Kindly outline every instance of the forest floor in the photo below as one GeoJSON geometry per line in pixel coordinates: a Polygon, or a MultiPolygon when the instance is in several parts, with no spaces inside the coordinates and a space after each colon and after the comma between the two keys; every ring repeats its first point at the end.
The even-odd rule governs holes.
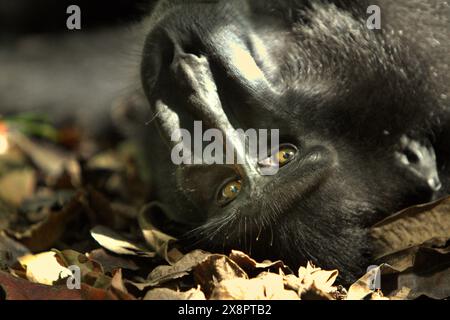
{"type": "Polygon", "coordinates": [[[80,129],[73,127],[56,129],[38,117],[29,114],[0,121],[0,299],[24,299],[28,300],[73,299],[95,300],[102,299],[197,299],[304,299],[342,300],[349,299],[414,299],[421,298],[444,299],[450,297],[450,199],[446,198],[432,203],[407,209],[394,215],[373,227],[371,232],[378,246],[376,252],[379,263],[353,285],[345,287],[338,283],[339,270],[323,270],[311,262],[297,270],[293,270],[281,261],[256,261],[243,252],[233,251],[227,255],[196,250],[187,253],[171,235],[166,234],[155,227],[157,219],[147,205],[149,192],[146,181],[149,174],[140,165],[139,149],[130,141],[123,141],[112,147],[101,147],[98,142],[84,138],[80,129]]]}

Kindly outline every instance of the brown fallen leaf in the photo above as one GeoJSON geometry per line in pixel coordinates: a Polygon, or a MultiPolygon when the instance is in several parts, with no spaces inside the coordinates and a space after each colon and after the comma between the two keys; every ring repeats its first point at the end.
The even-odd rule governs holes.
{"type": "Polygon", "coordinates": [[[112,273],[115,269],[125,269],[135,271],[139,269],[139,267],[133,260],[124,258],[118,255],[112,254],[101,248],[92,251],[88,254],[88,258],[100,264],[106,272],[112,273]]]}
{"type": "MultiPolygon", "coordinates": [[[[25,155],[19,148],[12,144],[8,144],[8,148],[7,148],[6,152],[0,153],[0,172],[7,172],[15,169],[28,167],[31,164],[27,160],[25,155]]],[[[2,133],[0,127],[0,149],[1,147],[2,133]]],[[[1,123],[0,126],[1,128],[1,123]]]]}
{"type": "Polygon", "coordinates": [[[73,186],[79,186],[80,184],[81,170],[78,162],[72,154],[64,151],[50,144],[38,143],[24,135],[18,131],[13,131],[8,136],[9,140],[24,152],[39,169],[41,171],[51,179],[57,179],[65,173],[69,175],[73,186]]]}
{"type": "Polygon", "coordinates": [[[299,300],[300,298],[298,294],[294,291],[285,289],[283,276],[271,273],[262,273],[257,278],[249,279],[242,278],[228,279],[221,282],[214,288],[210,298],[212,300],[299,300]]]}
{"type": "Polygon", "coordinates": [[[176,277],[181,274],[185,274],[193,270],[197,266],[209,257],[211,254],[207,252],[200,250],[196,250],[188,254],[187,254],[175,264],[171,266],[160,266],[154,269],[150,274],[148,278],[150,280],[158,280],[163,279],[169,277],[169,278],[176,277]]]}
{"type": "MultiPolygon", "coordinates": [[[[90,259],[85,255],[77,252],[73,250],[67,250],[59,251],[53,248],[52,252],[56,253],[56,259],[62,266],[67,268],[72,267],[78,267],[80,275],[80,280],[85,284],[95,288],[105,289],[110,289],[111,287],[112,278],[105,274],[102,266],[98,263],[90,259]]],[[[67,279],[61,279],[63,280],[54,282],[57,284],[60,283],[64,283],[67,279]]]]}
{"type": "Polygon", "coordinates": [[[60,251],[54,250],[57,254],[58,259],[65,267],[76,266],[79,268],[82,283],[94,288],[108,290],[112,292],[114,296],[115,296],[121,300],[134,300],[135,298],[129,294],[124,284],[122,276],[122,270],[119,268],[114,270],[111,277],[105,274],[103,266],[98,263],[99,262],[94,261],[87,256],[72,250],[68,250],[60,251]]]}
{"type": "Polygon", "coordinates": [[[376,275],[380,271],[379,267],[371,270],[367,273],[355,283],[350,286],[346,300],[362,300],[373,293],[375,291],[370,287],[371,285],[373,280],[376,275]]]}
{"type": "Polygon", "coordinates": [[[371,299],[372,300],[390,300],[390,298],[384,296],[380,290],[378,290],[373,293],[372,292],[371,299]]]}
{"type": "Polygon", "coordinates": [[[338,274],[337,270],[327,271],[316,267],[309,261],[306,267],[300,267],[298,273],[298,277],[292,274],[283,275],[284,284],[286,289],[292,290],[297,293],[301,299],[310,300],[331,300],[342,299],[346,294],[342,288],[335,286],[335,282],[337,278],[338,274]]]}
{"type": "Polygon", "coordinates": [[[33,195],[36,185],[36,175],[34,170],[30,169],[21,169],[17,170],[14,170],[0,176],[0,199],[13,206],[17,207],[27,198],[33,195]]]}
{"type": "Polygon", "coordinates": [[[165,288],[159,288],[153,289],[148,291],[144,297],[144,300],[206,300],[205,296],[199,287],[184,292],[178,291],[173,290],[165,288]]]}
{"type": "Polygon", "coordinates": [[[82,299],[85,300],[119,300],[119,296],[118,298],[114,293],[109,290],[101,289],[92,287],[83,283],[82,282],[81,287],[80,294],[82,299]]]}
{"type": "Polygon", "coordinates": [[[435,238],[437,239],[432,239],[420,245],[411,247],[380,258],[377,261],[378,264],[388,264],[394,269],[399,272],[403,272],[409,269],[413,269],[415,272],[422,273],[429,273],[435,270],[444,269],[450,266],[450,244],[447,244],[449,239],[443,238],[435,238]]]}
{"type": "Polygon", "coordinates": [[[306,267],[300,267],[298,273],[298,277],[303,287],[303,291],[312,288],[314,288],[324,293],[329,293],[334,292],[337,290],[334,284],[339,274],[337,270],[327,271],[316,267],[310,262],[308,262],[306,267]]]}
{"type": "Polygon", "coordinates": [[[119,144],[115,149],[111,150],[97,152],[88,159],[82,170],[83,178],[83,182],[92,186],[101,191],[104,191],[108,194],[118,195],[121,199],[127,199],[130,203],[134,203],[141,207],[147,200],[148,191],[149,186],[147,174],[148,168],[144,165],[140,165],[141,154],[140,156],[141,149],[136,147],[134,143],[126,141],[119,144]]]}
{"type": "Polygon", "coordinates": [[[31,226],[23,232],[16,232],[12,230],[6,230],[7,234],[11,236],[29,249],[34,252],[38,252],[50,249],[62,236],[65,233],[67,225],[76,217],[83,212],[83,205],[79,200],[79,194],[78,194],[64,206],[62,210],[52,211],[41,221],[31,226]]]}
{"type": "Polygon", "coordinates": [[[183,256],[178,262],[173,265],[162,265],[155,268],[148,276],[146,281],[140,283],[128,281],[133,285],[140,290],[143,290],[149,287],[153,287],[162,285],[167,282],[178,279],[182,278],[190,274],[194,268],[210,256],[211,254],[207,252],[200,250],[196,250],[183,256]]]}
{"type": "Polygon", "coordinates": [[[103,274],[104,272],[103,268],[98,262],[94,261],[85,255],[80,253],[73,250],[65,250],[61,251],[54,249],[51,251],[54,252],[62,265],[66,267],[71,266],[75,266],[79,267],[81,274],[82,279],[86,275],[92,273],[99,273],[103,274]]]}
{"type": "Polygon", "coordinates": [[[377,264],[389,264],[392,268],[389,273],[383,272],[383,291],[389,296],[393,295],[402,290],[408,290],[407,299],[415,299],[421,296],[426,296],[431,298],[440,299],[450,296],[450,283],[445,279],[450,278],[449,272],[450,268],[450,196],[434,202],[409,208],[389,217],[376,225],[371,230],[371,235],[374,240],[374,245],[376,252],[377,264]]]}
{"type": "Polygon", "coordinates": [[[13,207],[0,200],[0,230],[4,230],[10,227],[13,222],[16,221],[18,216],[16,208],[13,207]]]}
{"type": "Polygon", "coordinates": [[[408,298],[408,296],[411,291],[411,289],[410,288],[402,287],[401,289],[394,292],[390,295],[389,294],[389,299],[392,300],[407,300],[408,298]]]}
{"type": "Polygon", "coordinates": [[[159,230],[154,225],[152,221],[159,218],[157,215],[163,215],[161,210],[164,210],[161,204],[153,202],[144,207],[138,214],[138,221],[143,235],[148,245],[161,257],[165,259],[168,263],[172,265],[182,258],[183,254],[175,247],[172,245],[176,242],[175,238],[159,230]]]}
{"type": "Polygon", "coordinates": [[[374,241],[375,255],[377,259],[414,246],[420,245],[429,240],[435,238],[443,238],[450,239],[450,196],[432,203],[412,207],[391,216],[372,227],[371,231],[371,235],[374,241]]]}
{"type": "Polygon", "coordinates": [[[104,152],[100,153],[90,158],[85,167],[91,170],[97,170],[101,169],[102,170],[119,171],[124,170],[125,165],[120,156],[115,150],[111,150],[104,152]]]}
{"type": "Polygon", "coordinates": [[[26,255],[30,253],[28,249],[20,243],[7,236],[3,231],[0,231],[0,269],[3,268],[10,267],[16,263],[18,258],[26,255]]]}
{"type": "Polygon", "coordinates": [[[215,254],[208,257],[201,263],[194,267],[194,277],[208,297],[217,285],[223,281],[239,278],[244,279],[248,279],[248,276],[244,270],[236,263],[227,256],[215,254]]]}
{"type": "Polygon", "coordinates": [[[416,299],[422,296],[434,299],[442,299],[450,297],[450,248],[447,239],[437,238],[439,239],[433,239],[419,246],[415,246],[390,255],[382,258],[378,261],[389,263],[392,267],[389,272],[382,273],[383,289],[387,296],[398,299],[399,292],[407,292],[404,299],[416,299]]]}
{"type": "Polygon", "coordinates": [[[129,294],[127,289],[124,283],[122,275],[122,271],[123,270],[120,269],[116,270],[111,281],[111,285],[110,289],[114,294],[120,298],[120,300],[135,300],[135,298],[130,294],[129,294]]]}
{"type": "Polygon", "coordinates": [[[5,272],[0,271],[0,292],[3,291],[6,300],[82,300],[82,298],[80,290],[71,290],[64,286],[49,286],[30,282],[24,279],[17,278],[5,272]]]}
{"type": "Polygon", "coordinates": [[[88,187],[84,193],[81,199],[85,206],[85,209],[90,219],[90,223],[93,225],[100,225],[112,228],[112,229],[117,230],[118,228],[125,227],[133,220],[125,217],[119,211],[115,211],[109,199],[104,196],[103,194],[92,188],[88,187]]]}
{"type": "Polygon", "coordinates": [[[311,285],[311,286],[306,289],[303,290],[301,294],[301,299],[304,300],[337,300],[336,295],[337,297],[337,293],[328,293],[317,288],[316,288],[314,284],[311,285]]]}
{"type": "MultiPolygon", "coordinates": [[[[383,277],[383,273],[387,274],[397,272],[387,265],[381,265],[371,269],[362,277],[349,288],[348,293],[346,300],[355,300],[378,299],[382,297],[379,292],[380,288],[374,288],[377,286],[376,279],[380,279],[383,277]]],[[[378,285],[382,285],[379,282],[378,285]]]]}
{"type": "Polygon", "coordinates": [[[273,262],[267,260],[259,263],[246,254],[240,251],[232,250],[229,256],[231,260],[232,260],[236,263],[244,270],[248,273],[252,273],[255,272],[259,273],[264,270],[270,270],[276,273],[281,269],[285,274],[293,273],[292,270],[281,261],[277,261],[273,262]]]}
{"type": "Polygon", "coordinates": [[[55,286],[66,285],[67,278],[72,275],[72,271],[68,268],[78,267],[81,284],[82,286],[80,296],[84,299],[109,299],[134,300],[135,298],[129,294],[123,282],[121,269],[117,269],[114,273],[112,278],[105,275],[101,266],[84,255],[71,250],[61,251],[53,250],[55,251],[41,253],[36,255],[29,255],[19,258],[20,265],[26,270],[25,276],[30,281],[36,283],[55,286]]]}
{"type": "Polygon", "coordinates": [[[433,299],[448,299],[450,296],[450,266],[449,268],[429,274],[420,275],[413,272],[408,272],[400,274],[397,281],[399,288],[406,288],[410,290],[407,296],[407,300],[413,300],[424,296],[433,299]]]}
{"type": "Polygon", "coordinates": [[[56,285],[52,286],[35,283],[19,278],[13,276],[5,272],[0,271],[0,292],[0,296],[4,296],[6,300],[117,300],[120,298],[109,290],[106,290],[92,287],[83,283],[82,282],[80,290],[73,289],[68,289],[66,285],[56,285]]]}

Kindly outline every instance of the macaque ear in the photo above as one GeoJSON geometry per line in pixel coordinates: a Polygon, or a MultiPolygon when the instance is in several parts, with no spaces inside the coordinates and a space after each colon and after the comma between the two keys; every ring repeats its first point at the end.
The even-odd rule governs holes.
{"type": "Polygon", "coordinates": [[[190,115],[193,119],[204,122],[205,126],[211,128],[225,129],[224,124],[228,122],[219,97],[218,90],[208,59],[205,55],[198,55],[188,52],[184,49],[192,46],[181,42],[187,42],[179,39],[179,36],[163,29],[155,30],[147,38],[141,70],[142,82],[149,101],[154,110],[156,119],[160,121],[163,127],[175,130],[174,123],[164,123],[168,117],[159,118],[162,104],[179,116],[180,120],[185,118],[181,115],[190,115]]]}
{"type": "Polygon", "coordinates": [[[169,148],[173,148],[180,141],[172,141],[171,137],[174,132],[182,128],[189,129],[193,126],[194,118],[185,108],[186,104],[179,89],[177,81],[173,76],[172,67],[175,51],[175,42],[167,31],[162,27],[157,27],[147,36],[141,64],[141,81],[152,111],[152,117],[150,122],[156,122],[163,140],[168,144],[169,148]]]}
{"type": "Polygon", "coordinates": [[[147,35],[145,42],[141,64],[141,79],[144,89],[149,100],[155,100],[156,89],[162,87],[162,84],[167,83],[168,81],[169,70],[168,69],[173,59],[174,46],[173,42],[163,28],[156,28],[152,32],[147,35]]]}

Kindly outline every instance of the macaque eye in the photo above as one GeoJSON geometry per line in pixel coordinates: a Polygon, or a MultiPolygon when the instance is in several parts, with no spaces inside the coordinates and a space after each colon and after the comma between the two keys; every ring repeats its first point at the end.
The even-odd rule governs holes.
{"type": "Polygon", "coordinates": [[[275,154],[275,157],[279,163],[280,167],[285,165],[294,159],[297,153],[297,149],[295,147],[288,145],[290,146],[282,146],[279,151],[275,154]]]}
{"type": "Polygon", "coordinates": [[[223,186],[219,192],[218,199],[219,204],[221,205],[225,205],[229,203],[235,199],[239,194],[241,190],[241,184],[242,184],[241,180],[235,180],[229,182],[223,186]]]}

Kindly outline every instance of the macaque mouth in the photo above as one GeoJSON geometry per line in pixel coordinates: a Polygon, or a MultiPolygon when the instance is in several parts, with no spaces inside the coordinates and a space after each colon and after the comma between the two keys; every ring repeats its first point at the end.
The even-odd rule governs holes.
{"type": "Polygon", "coordinates": [[[442,184],[438,172],[438,168],[435,150],[428,141],[420,141],[412,138],[404,134],[400,139],[399,148],[401,149],[394,154],[399,165],[414,182],[418,185],[419,189],[426,191],[433,194],[438,192],[442,189],[442,184]]]}

